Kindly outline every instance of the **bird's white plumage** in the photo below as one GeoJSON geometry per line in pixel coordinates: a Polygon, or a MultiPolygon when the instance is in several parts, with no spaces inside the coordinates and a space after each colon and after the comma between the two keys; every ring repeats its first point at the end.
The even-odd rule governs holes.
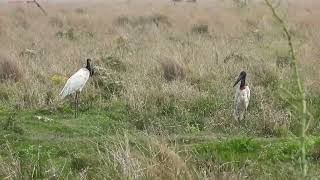
{"type": "Polygon", "coordinates": [[[248,86],[245,86],[245,88],[241,90],[239,86],[238,85],[236,91],[235,95],[235,99],[234,103],[235,103],[234,115],[235,119],[240,120],[244,119],[245,113],[247,108],[249,104],[250,98],[250,90],[248,86]]]}
{"type": "Polygon", "coordinates": [[[72,94],[78,91],[81,92],[83,88],[90,76],[90,71],[86,68],[82,68],[80,69],[68,79],[65,85],[60,94],[60,95],[62,99],[67,96],[67,95],[72,94]]]}

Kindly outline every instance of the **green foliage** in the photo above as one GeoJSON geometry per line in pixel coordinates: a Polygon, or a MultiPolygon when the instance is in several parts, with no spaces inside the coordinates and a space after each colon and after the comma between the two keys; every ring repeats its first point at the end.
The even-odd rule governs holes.
{"type": "Polygon", "coordinates": [[[189,113],[194,114],[200,117],[209,117],[214,115],[215,111],[219,110],[219,106],[220,107],[222,103],[221,102],[220,103],[218,98],[210,97],[205,97],[197,99],[196,99],[192,102],[188,102],[190,103],[186,104],[186,107],[189,113]]]}
{"type": "Polygon", "coordinates": [[[229,162],[239,161],[244,160],[249,157],[252,158],[257,156],[257,151],[258,153],[261,149],[261,145],[258,143],[248,138],[237,138],[239,139],[234,139],[227,141],[223,141],[218,143],[202,144],[201,144],[194,146],[195,152],[198,155],[202,158],[206,159],[207,160],[219,161],[220,163],[229,162]]]}
{"type": "Polygon", "coordinates": [[[319,161],[320,159],[320,140],[317,140],[314,144],[313,148],[310,148],[309,153],[308,153],[312,160],[317,161],[319,161]]]}
{"type": "Polygon", "coordinates": [[[0,101],[8,101],[10,97],[9,88],[4,88],[0,87],[0,101]]]}
{"type": "MultiPolygon", "coordinates": [[[[193,146],[194,152],[197,156],[198,163],[204,161],[208,161],[219,162],[219,164],[223,164],[229,162],[235,162],[235,166],[236,165],[240,166],[247,161],[257,161],[259,165],[267,165],[271,164],[288,162],[292,162],[299,163],[298,159],[300,152],[300,147],[298,139],[275,139],[271,140],[263,139],[239,138],[228,140],[222,140],[211,143],[199,144],[193,146]]],[[[308,145],[310,150],[308,153],[312,158],[317,159],[319,150],[319,144],[317,140],[314,145],[311,140],[308,145]]]]}
{"type": "Polygon", "coordinates": [[[106,108],[106,110],[107,116],[114,120],[119,121],[128,121],[128,117],[130,112],[129,113],[129,108],[124,102],[118,101],[113,101],[113,102],[109,104],[106,108]]]}
{"type": "Polygon", "coordinates": [[[32,146],[28,146],[22,150],[19,156],[24,158],[24,161],[21,162],[21,167],[23,170],[23,176],[28,178],[29,179],[41,179],[45,177],[46,176],[46,172],[45,170],[48,162],[48,158],[46,154],[43,150],[41,146],[36,146],[30,145],[32,146]]]}
{"type": "Polygon", "coordinates": [[[12,132],[22,135],[24,134],[24,130],[19,126],[19,124],[16,119],[14,114],[11,115],[7,117],[7,118],[2,125],[4,131],[5,130],[11,132],[12,132]]]}

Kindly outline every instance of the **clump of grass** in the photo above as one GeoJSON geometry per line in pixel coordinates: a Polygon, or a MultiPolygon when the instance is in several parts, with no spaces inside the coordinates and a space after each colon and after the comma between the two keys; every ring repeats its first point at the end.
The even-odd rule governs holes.
{"type": "Polygon", "coordinates": [[[113,56],[104,56],[106,57],[102,57],[101,60],[105,65],[106,67],[111,68],[111,69],[119,72],[126,71],[126,67],[124,63],[117,57],[113,56]]]}
{"type": "Polygon", "coordinates": [[[238,53],[233,52],[231,53],[224,58],[223,62],[226,63],[230,63],[228,62],[233,63],[246,63],[244,62],[248,61],[248,57],[245,56],[245,55],[238,53]]]}
{"type": "Polygon", "coordinates": [[[206,24],[197,24],[199,25],[194,25],[191,30],[193,33],[204,34],[208,34],[209,30],[209,26],[206,24]]]}
{"type": "Polygon", "coordinates": [[[185,71],[183,67],[174,60],[167,58],[166,58],[162,60],[161,59],[160,63],[163,70],[163,77],[168,81],[179,80],[183,80],[185,77],[185,71]]]}
{"type": "Polygon", "coordinates": [[[82,8],[77,8],[76,7],[75,12],[79,14],[84,14],[86,11],[82,8]]]}
{"type": "Polygon", "coordinates": [[[62,75],[60,75],[56,74],[52,76],[51,79],[51,80],[54,85],[61,86],[67,81],[67,77],[66,77],[62,75]]]}
{"type": "Polygon", "coordinates": [[[2,123],[3,130],[9,131],[22,135],[24,134],[24,130],[19,126],[19,124],[16,119],[14,115],[10,115],[10,117],[9,115],[3,124],[2,123]]]}
{"type": "Polygon", "coordinates": [[[143,137],[130,134],[130,136],[125,134],[126,135],[118,135],[113,138],[106,138],[104,142],[98,146],[98,152],[103,165],[103,167],[100,171],[108,172],[111,177],[115,178],[142,179],[152,179],[156,178],[165,179],[192,179],[192,176],[184,160],[173,150],[168,147],[166,143],[157,139],[150,137],[143,137]]]}
{"type": "Polygon", "coordinates": [[[171,26],[171,24],[169,20],[168,16],[161,14],[154,14],[150,17],[151,21],[152,21],[158,26],[162,24],[167,26],[171,26]]]}
{"type": "Polygon", "coordinates": [[[274,67],[269,66],[271,65],[263,64],[259,64],[261,65],[256,65],[252,70],[252,72],[256,86],[261,86],[268,89],[273,91],[276,93],[278,88],[279,88],[280,83],[280,79],[278,74],[277,73],[274,69],[274,67]]]}
{"type": "Polygon", "coordinates": [[[278,55],[280,56],[277,56],[276,60],[276,64],[278,68],[283,68],[291,66],[291,62],[290,57],[284,56],[278,55]]]}
{"type": "Polygon", "coordinates": [[[246,7],[248,4],[248,0],[233,0],[234,3],[237,7],[242,8],[246,7]]]}
{"type": "Polygon", "coordinates": [[[101,94],[103,98],[109,100],[113,97],[119,97],[124,90],[125,92],[125,87],[123,86],[123,82],[117,71],[117,70],[120,71],[124,69],[124,68],[120,62],[121,61],[114,61],[114,59],[110,58],[111,59],[107,58],[103,60],[108,64],[106,65],[113,69],[113,71],[111,71],[105,68],[100,66],[96,66],[95,69],[97,75],[94,80],[95,82],[94,81],[95,86],[101,94]]]}
{"type": "Polygon", "coordinates": [[[10,97],[9,89],[4,87],[0,87],[0,101],[9,101],[10,97]]]}
{"type": "Polygon", "coordinates": [[[4,158],[0,155],[0,177],[4,177],[8,179],[23,179],[23,173],[22,175],[23,170],[21,167],[21,163],[19,159],[16,155],[9,143],[10,142],[6,142],[4,145],[3,150],[5,150],[7,153],[6,159],[4,158]]]}
{"type": "Polygon", "coordinates": [[[114,24],[119,26],[120,25],[130,25],[130,26],[135,28],[138,27],[150,25],[156,25],[157,27],[161,25],[165,25],[167,27],[171,26],[171,23],[168,17],[168,16],[161,14],[153,14],[149,16],[142,16],[134,17],[136,16],[131,17],[125,16],[120,16],[114,20],[114,24]]]}
{"type": "Polygon", "coordinates": [[[63,20],[61,20],[61,18],[54,16],[55,17],[50,17],[48,22],[51,26],[59,28],[62,28],[64,24],[63,20]]]}
{"type": "Polygon", "coordinates": [[[89,164],[87,159],[78,155],[75,155],[71,154],[71,166],[72,170],[79,171],[79,172],[84,170],[84,169],[88,168],[89,164]]]}
{"type": "Polygon", "coordinates": [[[59,31],[56,33],[56,37],[61,38],[65,38],[72,41],[72,40],[76,40],[76,34],[74,29],[72,28],[67,29],[69,30],[63,31],[59,31]]]}
{"type": "Polygon", "coordinates": [[[0,82],[8,81],[12,81],[17,82],[22,79],[22,72],[19,66],[16,61],[13,60],[2,56],[0,56],[0,82]]]}
{"type": "Polygon", "coordinates": [[[118,17],[114,20],[113,24],[114,23],[116,25],[121,26],[128,25],[130,22],[130,20],[128,16],[122,15],[118,17]]]}

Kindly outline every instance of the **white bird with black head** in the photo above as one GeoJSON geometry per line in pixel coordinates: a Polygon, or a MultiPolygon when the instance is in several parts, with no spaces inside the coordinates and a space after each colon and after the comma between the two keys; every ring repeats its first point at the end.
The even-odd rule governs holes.
{"type": "Polygon", "coordinates": [[[60,95],[62,99],[71,94],[74,94],[75,92],[75,116],[77,119],[78,113],[79,95],[89,78],[91,76],[95,73],[91,64],[91,59],[87,59],[87,63],[86,67],[80,69],[68,79],[64,87],[60,93],[59,95],[60,95]]]}
{"type": "Polygon", "coordinates": [[[246,78],[246,74],[247,75],[245,71],[242,71],[239,76],[233,87],[235,87],[236,85],[236,90],[234,102],[235,107],[234,108],[234,118],[239,121],[243,120],[245,118],[245,114],[249,104],[250,98],[250,91],[249,86],[247,86],[245,82],[246,78]],[[238,84],[240,81],[240,86],[237,86],[238,84]]]}

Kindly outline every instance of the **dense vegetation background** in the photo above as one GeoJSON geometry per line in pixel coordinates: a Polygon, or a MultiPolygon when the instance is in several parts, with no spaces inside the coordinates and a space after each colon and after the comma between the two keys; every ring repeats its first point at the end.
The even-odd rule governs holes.
{"type": "MultiPolygon", "coordinates": [[[[44,15],[35,6],[24,4],[3,4],[0,8],[0,150],[0,177],[11,179],[63,179],[67,178],[84,179],[178,179],[296,179],[300,176],[299,153],[299,115],[295,113],[294,105],[298,100],[287,97],[286,89],[296,93],[287,42],[281,29],[264,3],[259,1],[231,1],[222,1],[189,3],[185,2],[137,1],[66,4],[43,4],[49,16],[44,15]],[[77,120],[73,116],[73,96],[61,101],[58,95],[68,77],[85,65],[86,58],[92,58],[97,73],[90,79],[81,95],[80,116],[77,120]],[[233,83],[242,69],[248,72],[247,82],[253,92],[245,122],[235,122],[232,116],[234,92],[233,83]]],[[[309,167],[308,175],[316,180],[319,176],[320,140],[319,136],[320,96],[320,50],[320,2],[310,0],[302,2],[297,1],[279,2],[277,8],[289,27],[299,59],[307,95],[309,127],[307,145],[307,156],[309,167]]]]}

